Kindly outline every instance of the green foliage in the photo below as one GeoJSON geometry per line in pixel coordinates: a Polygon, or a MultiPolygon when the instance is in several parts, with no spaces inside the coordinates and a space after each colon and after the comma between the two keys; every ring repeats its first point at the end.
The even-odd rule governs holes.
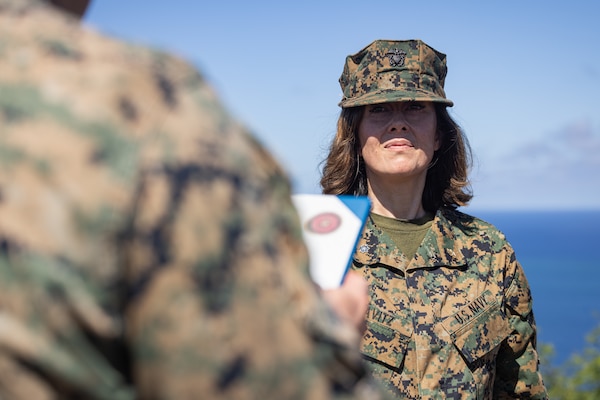
{"type": "Polygon", "coordinates": [[[572,356],[565,364],[558,366],[553,365],[554,349],[552,345],[544,344],[539,347],[542,371],[545,383],[548,390],[550,399],[555,400],[596,400],[600,399],[600,325],[586,337],[587,344],[583,351],[572,356]]]}

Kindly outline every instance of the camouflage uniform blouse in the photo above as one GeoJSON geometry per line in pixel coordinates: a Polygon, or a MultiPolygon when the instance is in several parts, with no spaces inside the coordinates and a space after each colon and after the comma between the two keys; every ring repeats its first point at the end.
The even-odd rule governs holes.
{"type": "Polygon", "coordinates": [[[308,278],[306,252],[290,197],[288,181],[276,163],[251,136],[228,115],[202,77],[189,65],[169,55],[105,38],[38,0],[0,0],[0,398],[35,400],[64,399],[316,399],[377,397],[363,378],[356,331],[338,323],[322,302],[308,278]]]}
{"type": "Polygon", "coordinates": [[[438,212],[413,260],[408,260],[399,252],[391,239],[370,220],[358,245],[353,264],[370,282],[372,300],[367,319],[367,329],[362,342],[362,351],[376,377],[400,398],[415,399],[505,399],[524,398],[545,399],[546,394],[538,368],[538,356],[536,350],[536,332],[530,292],[524,273],[504,235],[491,225],[457,211],[443,209],[438,212]]]}

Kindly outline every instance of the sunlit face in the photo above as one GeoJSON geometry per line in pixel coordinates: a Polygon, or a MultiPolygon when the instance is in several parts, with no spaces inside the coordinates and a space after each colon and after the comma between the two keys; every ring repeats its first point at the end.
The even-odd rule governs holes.
{"type": "Polygon", "coordinates": [[[358,134],[361,148],[361,153],[366,166],[367,176],[370,181],[391,182],[425,179],[428,166],[440,144],[436,133],[437,121],[435,108],[432,102],[423,102],[412,101],[366,105],[358,130],[358,134]]]}

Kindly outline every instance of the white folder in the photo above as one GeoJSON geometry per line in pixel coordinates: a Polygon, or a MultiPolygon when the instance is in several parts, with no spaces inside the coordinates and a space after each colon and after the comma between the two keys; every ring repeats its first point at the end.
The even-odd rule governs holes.
{"type": "Polygon", "coordinates": [[[302,224],[304,240],[308,249],[310,260],[310,273],[313,280],[323,289],[330,289],[340,286],[351,264],[353,254],[370,210],[370,200],[365,196],[306,194],[295,194],[291,197],[297,210],[302,224]]]}

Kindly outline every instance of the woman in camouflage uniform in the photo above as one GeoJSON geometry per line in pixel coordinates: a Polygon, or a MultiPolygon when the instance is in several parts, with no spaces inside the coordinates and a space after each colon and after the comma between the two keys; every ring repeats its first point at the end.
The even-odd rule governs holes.
{"type": "Polygon", "coordinates": [[[467,175],[470,164],[470,148],[459,127],[445,109],[454,104],[446,98],[443,87],[447,69],[445,55],[418,40],[403,41],[376,41],[354,55],[348,56],[340,82],[343,94],[337,132],[324,165],[321,183],[324,193],[368,195],[374,205],[354,257],[354,269],[361,272],[370,283],[371,302],[367,317],[367,328],[362,341],[362,352],[374,375],[400,398],[441,399],[547,398],[547,394],[540,374],[531,294],[524,273],[504,235],[493,226],[481,220],[457,211],[457,207],[466,205],[471,199],[467,175]]]}

